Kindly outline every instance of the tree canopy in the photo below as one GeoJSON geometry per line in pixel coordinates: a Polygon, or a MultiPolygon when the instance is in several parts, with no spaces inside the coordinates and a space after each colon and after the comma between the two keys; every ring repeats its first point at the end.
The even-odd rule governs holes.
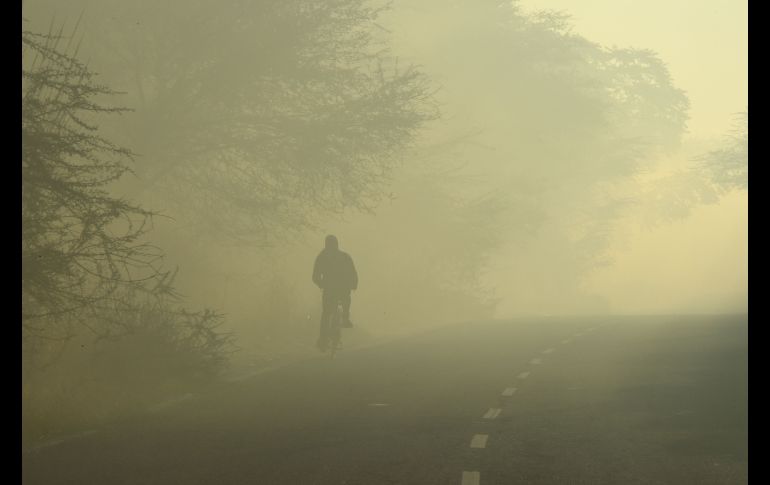
{"type": "Polygon", "coordinates": [[[312,225],[319,213],[338,213],[347,208],[370,209],[381,196],[388,176],[423,124],[437,115],[430,98],[431,88],[426,77],[416,66],[401,66],[388,51],[376,21],[385,4],[366,0],[338,0],[319,2],[304,0],[241,0],[237,1],[195,0],[182,2],[108,1],[89,6],[84,15],[86,47],[93,63],[111,84],[126,92],[125,103],[134,110],[111,128],[116,137],[136,152],[137,174],[141,183],[128,192],[152,197],[163,210],[213,233],[265,242],[312,225]]]}

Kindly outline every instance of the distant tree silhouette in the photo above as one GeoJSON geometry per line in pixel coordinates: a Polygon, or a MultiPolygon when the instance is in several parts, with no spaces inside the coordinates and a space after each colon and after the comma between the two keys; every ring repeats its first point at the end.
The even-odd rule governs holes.
{"type": "MultiPolygon", "coordinates": [[[[548,301],[561,302],[582,291],[584,277],[598,267],[612,263],[609,251],[616,223],[634,207],[634,193],[627,190],[634,177],[655,165],[659,155],[676,150],[688,117],[689,102],[684,92],[676,87],[663,60],[650,50],[601,46],[572,31],[569,16],[555,12],[525,12],[516,3],[493,0],[426,0],[401,3],[384,26],[399,30],[399,44],[428,73],[441,81],[442,89],[437,95],[445,119],[430,126],[424,139],[431,141],[415,152],[425,160],[426,183],[404,184],[394,189],[398,197],[393,207],[406,200],[415,201],[397,208],[403,212],[384,233],[392,233],[407,223],[412,231],[387,249],[400,256],[416,247],[423,248],[409,273],[430,275],[424,287],[476,288],[487,269],[508,269],[512,286],[537,289],[531,293],[548,301]],[[428,206],[431,210],[414,210],[418,206],[428,206]]],[[[519,298],[523,307],[531,304],[531,294],[507,295],[509,301],[519,298]]]]}
{"type": "Polygon", "coordinates": [[[748,111],[739,114],[735,121],[733,129],[727,136],[723,146],[698,158],[699,164],[708,175],[713,184],[722,192],[737,189],[748,189],[748,111]]]}
{"type": "Polygon", "coordinates": [[[748,119],[747,112],[742,112],[735,118],[733,127],[717,148],[692,158],[689,167],[643,183],[636,198],[646,224],[650,226],[687,218],[697,206],[719,203],[721,198],[732,191],[748,189],[748,119]]]}

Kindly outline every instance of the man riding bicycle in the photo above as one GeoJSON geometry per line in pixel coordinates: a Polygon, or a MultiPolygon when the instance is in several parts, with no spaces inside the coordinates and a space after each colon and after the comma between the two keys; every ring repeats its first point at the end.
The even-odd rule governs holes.
{"type": "Polygon", "coordinates": [[[349,318],[351,298],[351,290],[357,289],[358,277],[352,258],[346,253],[339,250],[337,237],[329,234],[325,240],[325,247],[319,254],[315,260],[312,279],[315,284],[323,290],[320,335],[317,345],[321,351],[326,351],[329,343],[329,326],[332,315],[336,310],[338,302],[342,304],[343,310],[343,327],[349,328],[353,326],[349,318]]]}

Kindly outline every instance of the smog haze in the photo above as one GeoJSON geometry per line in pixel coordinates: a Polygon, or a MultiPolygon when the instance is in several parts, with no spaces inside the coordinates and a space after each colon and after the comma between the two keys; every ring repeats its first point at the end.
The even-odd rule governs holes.
{"type": "Polygon", "coordinates": [[[747,468],[748,172],[748,12],[746,2],[498,0],[166,0],[27,0],[22,9],[22,409],[25,483],[171,483],[326,483],[567,483],[566,475],[590,483],[681,482],[685,468],[698,483],[743,483],[747,468]],[[96,457],[108,435],[126,445],[126,465],[63,466],[96,457]],[[623,469],[590,468],[568,435],[588,440],[593,451],[628,465],[623,469]],[[679,425],[688,457],[672,458],[668,442],[679,425]],[[425,466],[375,458],[408,452],[425,466]],[[540,446],[561,457],[551,470],[536,450],[540,446]],[[620,447],[624,426],[639,438],[620,447]],[[327,465],[338,453],[351,458],[347,464],[327,465]],[[503,456],[515,456],[516,466],[501,466],[503,456]]]}

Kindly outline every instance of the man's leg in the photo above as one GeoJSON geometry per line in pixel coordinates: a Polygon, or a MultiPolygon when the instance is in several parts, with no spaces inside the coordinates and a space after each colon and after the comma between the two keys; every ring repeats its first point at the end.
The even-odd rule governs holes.
{"type": "Polygon", "coordinates": [[[325,350],[328,343],[329,326],[331,317],[335,307],[335,303],[332,296],[329,291],[324,291],[322,298],[322,312],[320,326],[320,332],[318,345],[321,350],[325,350]]]}
{"type": "Polygon", "coordinates": [[[340,301],[342,302],[343,310],[343,314],[344,326],[349,328],[353,326],[350,320],[351,291],[347,290],[349,291],[343,292],[340,296],[340,301]]]}

